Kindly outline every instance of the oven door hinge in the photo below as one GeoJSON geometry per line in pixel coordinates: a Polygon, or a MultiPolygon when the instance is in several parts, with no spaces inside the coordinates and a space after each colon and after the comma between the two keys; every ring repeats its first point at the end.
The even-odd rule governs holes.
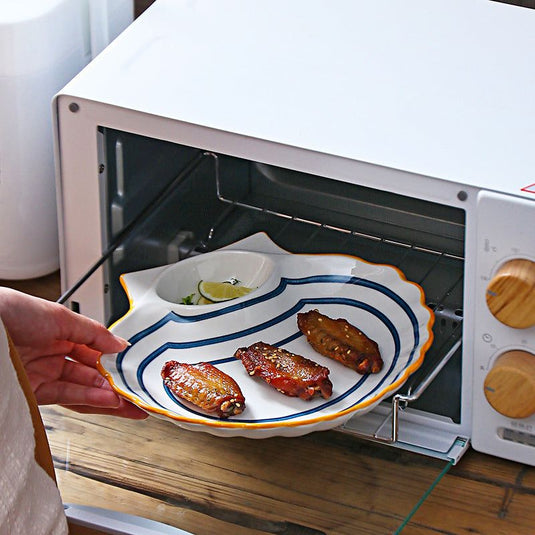
{"type": "Polygon", "coordinates": [[[454,430],[440,429],[440,424],[437,426],[424,422],[405,420],[399,430],[397,439],[393,440],[385,428],[385,418],[381,411],[375,410],[363,415],[354,417],[341,426],[337,430],[357,437],[410,451],[457,464],[460,459],[470,446],[470,438],[463,436],[459,436],[454,430]]]}

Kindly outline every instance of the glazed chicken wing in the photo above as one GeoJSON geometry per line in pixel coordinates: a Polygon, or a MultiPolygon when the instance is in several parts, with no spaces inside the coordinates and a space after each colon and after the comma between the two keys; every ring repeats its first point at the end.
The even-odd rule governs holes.
{"type": "Polygon", "coordinates": [[[248,347],[239,348],[235,353],[235,357],[241,360],[249,375],[259,377],[285,395],[308,400],[318,394],[327,399],[332,395],[332,384],[328,377],[329,373],[328,369],[304,357],[262,342],[258,342],[248,347]]]}
{"type": "Polygon", "coordinates": [[[316,309],[305,313],[298,313],[297,318],[298,327],[313,348],[322,355],[332,358],[361,374],[377,373],[384,367],[377,343],[369,338],[359,329],[349,323],[344,319],[332,319],[320,313],[316,309]]]}
{"type": "Polygon", "coordinates": [[[164,383],[175,395],[195,405],[204,411],[217,414],[221,419],[240,414],[245,409],[245,399],[237,383],[229,376],[214,366],[208,363],[188,364],[175,361],[167,361],[163,367],[161,373],[164,383]]]}

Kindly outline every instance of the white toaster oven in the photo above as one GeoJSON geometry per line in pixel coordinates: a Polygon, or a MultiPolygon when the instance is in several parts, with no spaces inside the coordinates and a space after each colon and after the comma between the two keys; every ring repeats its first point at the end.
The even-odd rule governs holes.
{"type": "Polygon", "coordinates": [[[421,367],[400,391],[366,415],[349,420],[341,430],[456,462],[467,448],[535,465],[535,76],[535,11],[488,0],[322,1],[158,0],[56,96],[54,104],[63,300],[74,309],[109,324],[128,311],[128,301],[119,282],[120,274],[168,264],[224,246],[258,232],[265,232],[277,245],[291,252],[351,254],[370,262],[392,264],[424,289],[428,306],[435,311],[434,340],[421,367]]]}

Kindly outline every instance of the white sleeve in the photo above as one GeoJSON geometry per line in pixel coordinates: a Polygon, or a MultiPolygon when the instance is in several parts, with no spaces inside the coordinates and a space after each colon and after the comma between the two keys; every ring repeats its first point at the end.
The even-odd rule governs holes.
{"type": "Polygon", "coordinates": [[[62,502],[57,485],[37,462],[35,458],[35,447],[34,430],[27,400],[21,388],[10,357],[7,335],[3,325],[0,320],[0,391],[2,395],[0,401],[0,535],[66,535],[68,530],[62,502]]]}

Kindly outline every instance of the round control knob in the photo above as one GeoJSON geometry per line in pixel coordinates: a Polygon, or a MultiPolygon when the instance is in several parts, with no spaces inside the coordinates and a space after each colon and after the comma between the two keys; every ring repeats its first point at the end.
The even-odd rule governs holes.
{"type": "Polygon", "coordinates": [[[489,310],[499,321],[513,328],[527,328],[535,325],[535,262],[524,259],[515,259],[507,262],[500,268],[487,287],[486,299],[489,310]]]}
{"type": "Polygon", "coordinates": [[[501,414],[510,418],[526,418],[535,413],[535,355],[521,350],[513,350],[502,354],[496,361],[484,381],[484,393],[491,406],[501,414]]]}

